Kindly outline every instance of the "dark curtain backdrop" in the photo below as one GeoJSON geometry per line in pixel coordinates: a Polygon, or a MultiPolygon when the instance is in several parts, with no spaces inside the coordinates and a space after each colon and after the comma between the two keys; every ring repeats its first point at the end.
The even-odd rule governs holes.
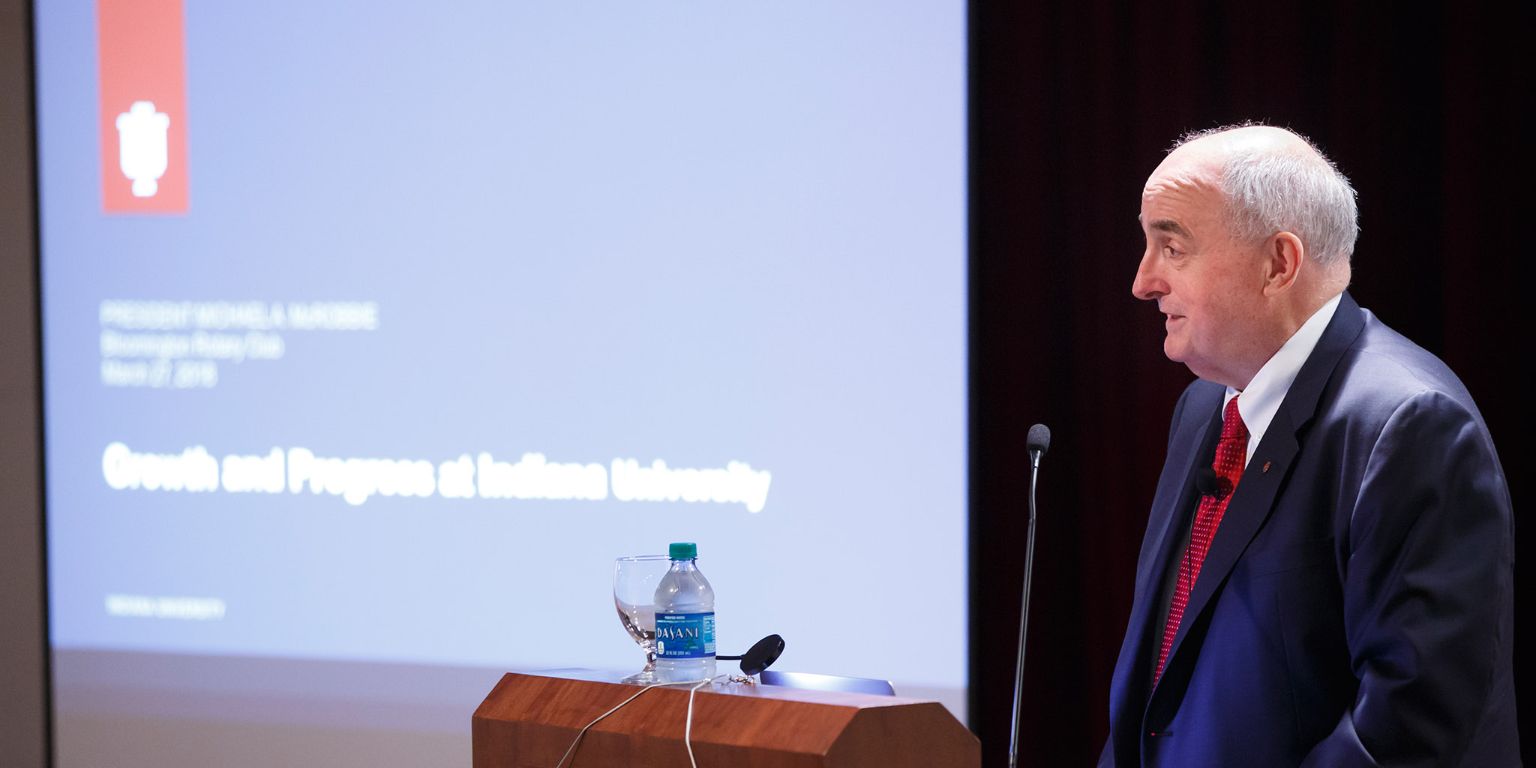
{"type": "MultiPolygon", "coordinates": [[[[1056,436],[1041,471],[1037,552],[1024,707],[1025,766],[1092,765],[1106,734],[1108,683],[1130,607],[1135,562],[1164,448],[1172,405],[1192,375],[1161,355],[1162,324],[1154,306],[1133,300],[1129,289],[1142,246],[1137,220],[1140,188],[1171,142],[1184,131],[1251,119],[1286,126],[1312,137],[1337,163],[1359,190],[1362,230],[1354,259],[1354,296],[1386,322],[1449,362],[1477,399],[1500,451],[1518,514],[1533,491],[1525,461],[1530,424],[1530,382],[1517,374],[1535,351],[1528,317],[1532,246],[1530,127],[1519,117],[1530,104],[1532,29],[1525,6],[1459,3],[1349,8],[1330,3],[1120,2],[1058,0],[1018,3],[976,1],[971,7],[971,409],[972,725],[983,740],[986,767],[1005,765],[1027,510],[1026,430],[1036,421],[1048,424],[1056,436]]],[[[1521,723],[1532,723],[1532,629],[1524,620],[1516,627],[1521,723]]],[[[1526,525],[1517,542],[1517,601],[1528,602],[1536,532],[1526,525]]]]}

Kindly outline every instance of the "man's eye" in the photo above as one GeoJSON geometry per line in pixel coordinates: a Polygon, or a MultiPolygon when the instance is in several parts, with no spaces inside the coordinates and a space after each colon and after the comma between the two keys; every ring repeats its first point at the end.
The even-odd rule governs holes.
{"type": "Polygon", "coordinates": [[[1163,250],[1164,256],[1168,258],[1175,258],[1182,254],[1171,245],[1164,245],[1163,250]]]}

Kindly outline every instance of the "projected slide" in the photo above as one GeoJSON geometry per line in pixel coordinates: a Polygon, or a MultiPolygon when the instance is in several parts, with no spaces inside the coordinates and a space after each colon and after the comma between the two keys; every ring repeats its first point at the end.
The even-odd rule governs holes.
{"type": "Polygon", "coordinates": [[[533,668],[637,669],[643,660],[612,609],[612,559],[694,540],[716,592],[719,648],[737,652],[770,631],[788,639],[783,669],[871,676],[959,692],[965,686],[965,465],[964,16],[962,3],[183,3],[176,0],[65,0],[36,7],[51,635],[55,648],[533,668]]]}

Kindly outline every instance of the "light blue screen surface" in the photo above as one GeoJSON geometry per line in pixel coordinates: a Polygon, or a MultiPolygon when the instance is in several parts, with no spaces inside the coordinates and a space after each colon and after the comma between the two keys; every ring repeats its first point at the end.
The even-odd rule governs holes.
{"type": "Polygon", "coordinates": [[[789,641],[782,669],[888,678],[922,688],[964,690],[966,667],[964,12],[963,3],[188,3],[185,12],[189,209],[183,216],[105,213],[94,5],[66,0],[36,5],[51,635],[55,648],[487,666],[637,668],[641,659],[612,609],[612,559],[694,540],[716,593],[719,649],[737,652],[770,631],[789,641]]]}

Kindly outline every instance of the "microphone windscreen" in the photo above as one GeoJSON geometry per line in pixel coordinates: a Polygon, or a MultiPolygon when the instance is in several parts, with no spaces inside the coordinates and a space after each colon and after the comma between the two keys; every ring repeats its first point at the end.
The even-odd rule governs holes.
{"type": "Polygon", "coordinates": [[[1209,467],[1202,467],[1196,474],[1195,482],[1198,492],[1203,496],[1222,497],[1221,484],[1214,470],[1209,467]]]}
{"type": "Polygon", "coordinates": [[[775,662],[783,652],[785,644],[781,636],[777,634],[772,634],[758,641],[747,652],[742,655],[740,664],[743,674],[750,676],[758,674],[775,662]]]}
{"type": "Polygon", "coordinates": [[[1049,428],[1042,424],[1035,424],[1029,430],[1027,437],[1027,448],[1032,453],[1037,452],[1042,455],[1048,450],[1051,438],[1051,434],[1049,428]]]}

